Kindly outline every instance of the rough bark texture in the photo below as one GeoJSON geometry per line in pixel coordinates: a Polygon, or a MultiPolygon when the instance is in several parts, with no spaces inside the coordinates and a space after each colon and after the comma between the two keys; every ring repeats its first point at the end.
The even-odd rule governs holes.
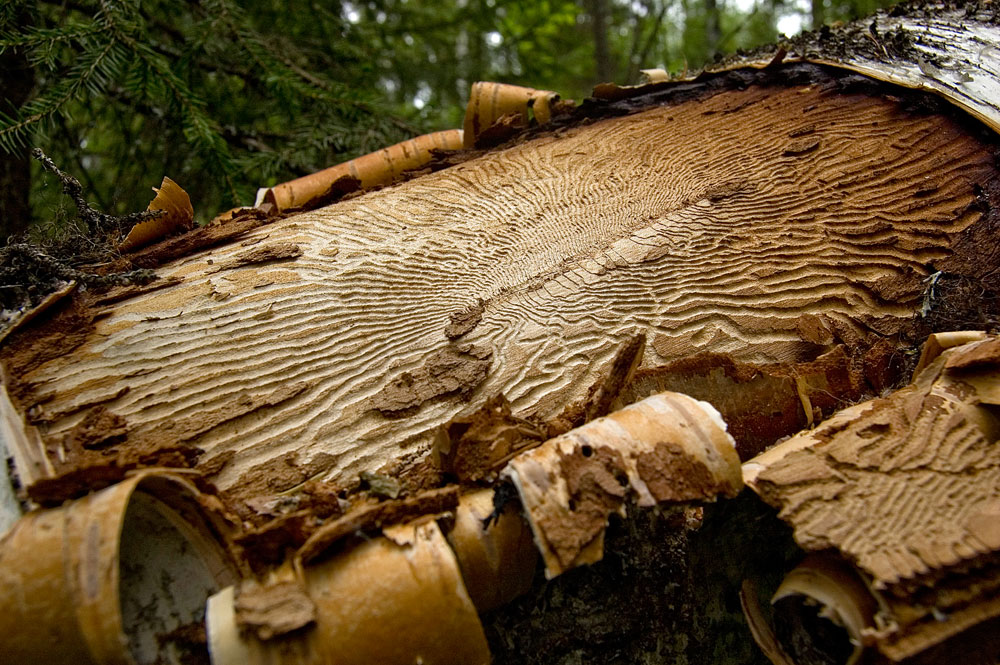
{"type": "Polygon", "coordinates": [[[1000,131],[1000,51],[996,46],[1000,19],[992,2],[906,2],[879,12],[874,16],[841,26],[823,28],[747,55],[739,55],[708,69],[715,71],[748,66],[766,66],[777,61],[809,61],[852,70],[880,80],[937,94],[964,109],[996,130],[1000,131]]]}
{"type": "MultiPolygon", "coordinates": [[[[797,66],[796,85],[706,88],[693,99],[570,128],[387,189],[269,224],[232,220],[242,231],[226,237],[226,225],[194,232],[227,242],[163,264],[160,285],[97,302],[89,295],[7,344],[4,359],[12,398],[57,456],[61,439],[98,405],[125,422],[129,443],[182,434],[225,490],[277,459],[295,454],[300,465],[321,459],[324,477],[342,480],[429,445],[437,426],[503,392],[517,414],[549,418],[588,393],[623,341],[646,334],[645,369],[706,352],[725,353],[738,362],[808,361],[842,343],[855,368],[851,397],[866,382],[859,363],[882,341],[892,350],[924,300],[925,278],[965,232],[984,219],[981,195],[995,179],[993,146],[976,128],[917,104],[922,98],[870,96],[868,84],[797,66]],[[483,309],[456,339],[455,315],[483,309]]],[[[142,260],[155,262],[155,247],[142,260]]]]}
{"type": "MultiPolygon", "coordinates": [[[[1000,455],[996,406],[1000,401],[1000,339],[993,337],[948,350],[922,370],[912,385],[889,396],[847,408],[814,430],[794,436],[743,466],[747,481],[764,499],[781,510],[780,517],[793,527],[797,544],[810,551],[836,550],[860,569],[882,600],[870,638],[881,653],[895,662],[914,657],[982,622],[1000,622],[1000,498],[1000,455]]],[[[964,662],[994,662],[1000,652],[986,643],[981,651],[969,646],[964,662]]]]}

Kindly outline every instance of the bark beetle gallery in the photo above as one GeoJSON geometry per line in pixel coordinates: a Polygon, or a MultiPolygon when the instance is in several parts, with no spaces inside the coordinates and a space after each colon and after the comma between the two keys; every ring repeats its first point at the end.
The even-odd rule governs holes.
{"type": "Polygon", "coordinates": [[[1000,658],[1000,495],[998,307],[1000,244],[997,240],[1000,32],[991,5],[906,5],[862,22],[815,33],[679,81],[654,71],[641,87],[600,86],[578,107],[550,92],[475,85],[465,130],[424,137],[262,193],[256,207],[229,211],[203,227],[145,226],[111,271],[153,270],[149,283],[108,287],[65,285],[2,339],[2,430],[27,512],[0,542],[0,650],[13,662],[216,663],[872,663],[997,662],[1000,658]]]}

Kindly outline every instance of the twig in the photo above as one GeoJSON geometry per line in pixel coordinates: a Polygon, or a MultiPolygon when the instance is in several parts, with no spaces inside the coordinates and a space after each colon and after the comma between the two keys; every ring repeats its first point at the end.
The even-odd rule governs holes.
{"type": "Polygon", "coordinates": [[[155,279],[155,273],[151,270],[143,269],[106,275],[99,275],[78,270],[40,250],[37,246],[26,243],[12,243],[0,249],[0,282],[10,284],[23,274],[23,268],[17,263],[28,264],[52,276],[65,281],[76,281],[91,286],[124,286],[134,284],[145,284],[155,279]]]}
{"type": "Polygon", "coordinates": [[[132,213],[122,216],[111,215],[98,211],[89,204],[83,196],[81,184],[76,178],[61,171],[49,157],[39,148],[34,148],[31,153],[33,158],[39,161],[44,169],[53,173],[57,176],[62,184],[63,192],[73,199],[81,219],[85,222],[89,231],[93,233],[106,232],[112,229],[126,231],[137,223],[159,217],[165,213],[161,210],[150,210],[132,213]]]}

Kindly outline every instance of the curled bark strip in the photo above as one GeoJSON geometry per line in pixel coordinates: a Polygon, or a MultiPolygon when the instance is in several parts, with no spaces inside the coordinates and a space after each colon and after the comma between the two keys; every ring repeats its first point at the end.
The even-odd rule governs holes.
{"type": "Polygon", "coordinates": [[[531,587],[538,558],[532,539],[530,528],[518,510],[504,509],[496,519],[490,520],[494,507],[494,489],[482,489],[463,496],[455,513],[455,525],[448,534],[448,540],[454,551],[470,597],[480,613],[499,607],[528,591],[531,587]]]}
{"type": "Polygon", "coordinates": [[[786,576],[771,600],[776,616],[775,623],[779,626],[778,639],[796,661],[806,661],[800,652],[806,650],[827,654],[846,665],[853,665],[861,660],[864,650],[864,632],[874,627],[874,617],[878,607],[878,602],[871,591],[850,565],[838,557],[828,553],[817,553],[809,556],[786,576]],[[838,658],[847,655],[846,662],[838,658]]]}
{"type": "Polygon", "coordinates": [[[308,206],[313,199],[329,194],[326,198],[332,203],[337,194],[343,195],[358,188],[366,189],[380,185],[390,184],[398,176],[404,172],[422,167],[432,159],[432,150],[456,150],[462,147],[463,139],[461,130],[446,130],[416,137],[358,158],[291,181],[279,184],[260,193],[261,204],[269,203],[278,211],[308,206]]]}
{"type": "Polygon", "coordinates": [[[115,485],[52,509],[35,510],[22,517],[0,543],[0,654],[10,663],[50,663],[54,665],[156,662],[163,642],[174,642],[185,627],[200,620],[207,597],[237,580],[240,572],[228,542],[229,525],[210,496],[203,494],[189,478],[161,469],[142,471],[115,485]]]}
{"type": "Polygon", "coordinates": [[[492,127],[506,117],[515,128],[527,128],[529,121],[529,110],[539,124],[546,124],[550,120],[552,113],[552,105],[560,99],[557,93],[513,85],[490,82],[477,82],[472,85],[464,122],[464,147],[468,149],[476,146],[478,140],[492,127]]]}
{"type": "Polygon", "coordinates": [[[210,598],[206,612],[209,648],[214,665],[257,665],[280,662],[289,665],[318,665],[322,663],[404,665],[420,662],[444,665],[487,665],[490,659],[483,629],[463,583],[454,554],[434,520],[392,528],[391,536],[372,538],[315,565],[297,566],[301,587],[314,605],[314,621],[278,639],[262,640],[250,632],[240,632],[232,587],[210,598]]]}
{"type": "Polygon", "coordinates": [[[738,454],[721,418],[713,406],[678,393],[662,392],[555,438],[514,458],[501,475],[515,483],[546,567],[548,579],[576,566],[599,561],[603,556],[603,534],[611,513],[623,514],[628,500],[645,507],[663,503],[713,500],[717,495],[735,496],[742,487],[738,454]]]}

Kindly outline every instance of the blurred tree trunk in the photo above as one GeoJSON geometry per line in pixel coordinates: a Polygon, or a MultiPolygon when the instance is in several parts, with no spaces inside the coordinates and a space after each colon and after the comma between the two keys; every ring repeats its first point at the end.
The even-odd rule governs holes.
{"type": "Polygon", "coordinates": [[[591,15],[591,21],[593,32],[594,45],[595,73],[598,82],[613,82],[615,77],[614,67],[609,49],[607,29],[608,9],[608,0],[589,0],[589,11],[591,15]]]}
{"type": "Polygon", "coordinates": [[[705,0],[705,34],[706,52],[707,60],[711,60],[717,52],[720,38],[720,14],[717,0],[705,0]]]}
{"type": "MultiPolygon", "coordinates": [[[[11,153],[0,151],[0,242],[5,242],[8,237],[25,232],[30,222],[29,198],[31,178],[30,173],[30,160],[26,147],[11,153]]],[[[23,52],[11,50],[0,55],[0,88],[3,92],[3,96],[0,100],[0,111],[10,115],[15,115],[31,93],[34,83],[34,73],[23,52]]]]}
{"type": "Polygon", "coordinates": [[[812,29],[817,30],[823,26],[825,22],[825,0],[811,0],[812,29]]]}

